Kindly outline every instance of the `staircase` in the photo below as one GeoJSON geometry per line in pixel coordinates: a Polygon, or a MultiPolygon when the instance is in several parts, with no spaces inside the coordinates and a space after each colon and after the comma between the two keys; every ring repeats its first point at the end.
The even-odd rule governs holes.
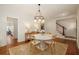
{"type": "Polygon", "coordinates": [[[63,36],[65,36],[65,29],[67,29],[63,26],[57,23],[56,24],[57,30],[57,34],[63,36]]]}
{"type": "Polygon", "coordinates": [[[56,32],[56,36],[63,39],[74,40],[75,40],[77,39],[69,36],[66,36],[65,33],[66,28],[64,26],[57,23],[56,22],[57,31],[56,32]]]}

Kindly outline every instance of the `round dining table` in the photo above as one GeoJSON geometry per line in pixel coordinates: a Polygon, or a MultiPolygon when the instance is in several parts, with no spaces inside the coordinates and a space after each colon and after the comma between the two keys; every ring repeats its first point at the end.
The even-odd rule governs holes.
{"type": "MultiPolygon", "coordinates": [[[[39,41],[41,42],[39,43],[41,44],[37,45],[37,49],[38,48],[43,51],[48,47],[45,43],[46,42],[48,42],[48,44],[51,44],[53,39],[53,35],[51,34],[47,34],[43,33],[45,34],[38,34],[34,35],[34,40],[39,41]]],[[[51,46],[51,48],[52,48],[52,47],[51,46]]]]}

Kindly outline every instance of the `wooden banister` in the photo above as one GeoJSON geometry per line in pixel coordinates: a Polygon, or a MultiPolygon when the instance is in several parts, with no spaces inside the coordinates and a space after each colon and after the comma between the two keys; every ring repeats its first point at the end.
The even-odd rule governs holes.
{"type": "Polygon", "coordinates": [[[63,35],[65,36],[65,29],[67,29],[63,26],[57,23],[55,23],[63,29],[62,34],[59,30],[58,32],[63,35]]]}

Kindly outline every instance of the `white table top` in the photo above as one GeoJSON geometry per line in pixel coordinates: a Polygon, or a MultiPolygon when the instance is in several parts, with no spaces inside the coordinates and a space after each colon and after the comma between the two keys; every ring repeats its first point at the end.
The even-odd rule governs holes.
{"type": "Polygon", "coordinates": [[[36,40],[51,40],[53,38],[51,34],[36,34],[35,37],[36,40]]]}

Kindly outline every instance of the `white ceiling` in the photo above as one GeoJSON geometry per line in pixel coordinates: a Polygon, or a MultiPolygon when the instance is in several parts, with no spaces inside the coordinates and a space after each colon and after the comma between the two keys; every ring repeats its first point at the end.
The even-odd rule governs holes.
{"type": "Polygon", "coordinates": [[[52,5],[42,5],[41,7],[43,15],[45,15],[45,17],[48,17],[52,19],[54,17],[60,17],[72,15],[75,15],[77,11],[78,5],[65,4],[64,5],[62,4],[55,5],[51,4],[52,5]]]}
{"type": "MultiPolygon", "coordinates": [[[[42,15],[46,18],[49,19],[53,19],[55,17],[59,17],[66,16],[74,14],[75,15],[77,11],[78,5],[76,4],[41,4],[41,7],[40,7],[42,15]]],[[[38,5],[36,4],[19,4],[21,5],[17,4],[19,5],[15,4],[17,5],[13,4],[15,5],[2,5],[6,8],[4,9],[10,11],[8,12],[12,11],[10,12],[14,11],[18,13],[24,14],[30,16],[30,15],[35,16],[37,12],[38,8],[38,5]]]]}

